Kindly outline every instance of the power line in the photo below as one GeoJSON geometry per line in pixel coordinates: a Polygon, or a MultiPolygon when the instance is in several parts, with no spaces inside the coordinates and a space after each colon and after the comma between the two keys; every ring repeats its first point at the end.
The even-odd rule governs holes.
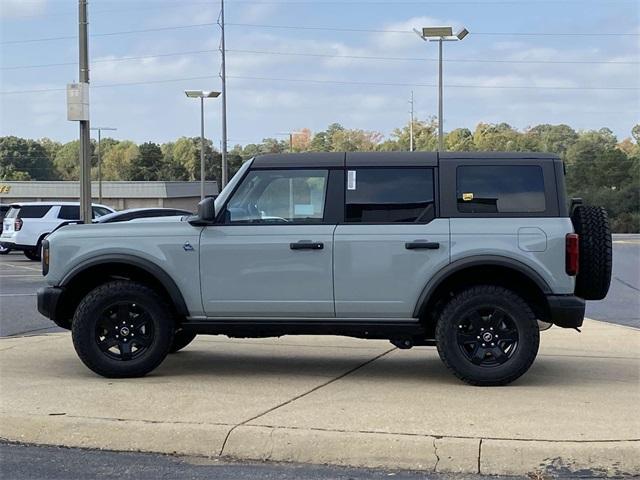
{"type": "MultiPolygon", "coordinates": [[[[122,31],[107,32],[90,34],[90,37],[97,37],[112,36],[154,32],[184,29],[210,26],[217,25],[217,23],[200,23],[198,24],[192,24],[172,26],[143,29],[122,31]]],[[[64,36],[17,40],[13,40],[0,42],[0,45],[20,44],[72,39],[78,39],[77,35],[72,36],[64,36]]]]}
{"type": "MultiPolygon", "coordinates": [[[[261,55],[292,56],[327,58],[339,58],[363,60],[421,61],[436,62],[437,58],[413,57],[375,56],[361,55],[347,55],[323,53],[288,52],[256,50],[227,49],[227,52],[261,55]]],[[[516,60],[482,59],[444,59],[444,63],[486,63],[509,64],[593,64],[616,65],[639,65],[640,61],[610,61],[588,60],[516,60]]],[[[207,50],[197,50],[168,53],[94,60],[90,64],[107,63],[145,59],[217,53],[217,48],[207,50]]],[[[36,68],[42,68],[62,66],[75,66],[78,62],[63,62],[61,63],[38,64],[4,67],[0,67],[0,70],[14,70],[36,68]]]]}
{"type": "MultiPolygon", "coordinates": [[[[235,23],[226,23],[226,26],[231,26],[259,28],[329,31],[352,32],[385,33],[400,34],[415,34],[410,30],[402,30],[336,27],[324,26],[283,25],[263,24],[235,23]]],[[[598,32],[594,33],[576,32],[480,32],[469,32],[474,35],[503,36],[587,36],[591,37],[596,36],[640,36],[640,33],[628,33],[598,32]]],[[[123,31],[106,32],[91,34],[90,37],[100,37],[175,30],[211,26],[218,24],[215,22],[171,26],[123,31]]],[[[46,37],[41,38],[3,41],[0,45],[6,45],[32,43],[62,40],[76,39],[78,36],[68,36],[46,37]]]]}
{"type": "MultiPolygon", "coordinates": [[[[339,80],[317,79],[261,77],[228,75],[228,78],[232,78],[244,80],[272,81],[301,83],[347,85],[370,86],[407,87],[435,87],[435,84],[390,82],[370,82],[339,80]]],[[[448,84],[446,88],[475,89],[533,89],[556,90],[615,91],[631,91],[640,90],[640,87],[575,87],[571,86],[505,85],[501,86],[495,85],[472,85],[448,84]]],[[[93,84],[90,88],[108,88],[113,87],[158,84],[177,82],[189,80],[199,80],[217,78],[214,74],[205,76],[187,77],[168,79],[107,84],[93,84]]],[[[49,88],[47,89],[19,90],[9,91],[0,91],[0,94],[7,95],[29,93],[38,93],[60,91],[65,91],[65,88],[49,88]]]]}
{"type": "MultiPolygon", "coordinates": [[[[411,30],[372,29],[368,28],[354,28],[321,26],[284,25],[262,24],[236,23],[226,23],[230,26],[238,26],[256,28],[291,29],[298,30],[314,30],[329,31],[352,32],[386,33],[401,34],[416,34],[411,30]]],[[[470,34],[475,35],[514,36],[615,36],[640,36],[640,33],[625,33],[603,32],[592,33],[578,32],[480,32],[475,32],[471,31],[470,34]]]]}

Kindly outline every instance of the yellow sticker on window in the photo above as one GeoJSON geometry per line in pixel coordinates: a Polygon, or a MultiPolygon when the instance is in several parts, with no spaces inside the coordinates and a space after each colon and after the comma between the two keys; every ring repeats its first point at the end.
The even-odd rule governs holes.
{"type": "Polygon", "coordinates": [[[463,199],[463,201],[472,201],[474,196],[473,193],[463,193],[462,197],[463,199]]]}

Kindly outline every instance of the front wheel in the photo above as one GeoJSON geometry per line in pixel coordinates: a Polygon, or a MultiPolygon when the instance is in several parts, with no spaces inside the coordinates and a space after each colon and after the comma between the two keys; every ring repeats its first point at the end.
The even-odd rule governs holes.
{"type": "Polygon", "coordinates": [[[529,369],[537,354],[539,346],[539,330],[536,318],[528,304],[517,293],[502,287],[486,285],[468,288],[454,296],[444,308],[436,326],[436,336],[438,352],[443,362],[458,377],[469,384],[481,386],[506,385],[517,379],[529,369]]]}
{"type": "Polygon", "coordinates": [[[174,324],[170,309],[163,299],[152,289],[145,285],[133,281],[116,280],[99,286],[86,295],[77,308],[72,324],[72,339],[76,352],[85,365],[99,375],[111,378],[136,377],[144,376],[158,366],[165,358],[173,342],[174,324]]]}

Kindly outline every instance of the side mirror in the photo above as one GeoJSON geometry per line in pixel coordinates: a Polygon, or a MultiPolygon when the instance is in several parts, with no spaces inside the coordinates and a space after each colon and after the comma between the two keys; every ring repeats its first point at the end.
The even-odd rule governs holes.
{"type": "Polygon", "coordinates": [[[205,198],[199,202],[197,210],[198,221],[199,220],[205,223],[213,223],[216,217],[215,206],[215,202],[214,198],[205,198]]]}

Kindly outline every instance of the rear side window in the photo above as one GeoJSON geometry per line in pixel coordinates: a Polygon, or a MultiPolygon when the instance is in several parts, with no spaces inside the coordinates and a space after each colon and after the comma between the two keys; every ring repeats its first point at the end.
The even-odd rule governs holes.
{"type": "MultiPolygon", "coordinates": [[[[103,207],[92,207],[92,210],[93,218],[98,218],[105,215],[112,213],[111,211],[103,207]]],[[[79,210],[78,213],[79,215],[79,210]]]]}
{"type": "Polygon", "coordinates": [[[23,206],[18,209],[12,209],[7,216],[9,218],[41,218],[45,216],[50,209],[52,205],[33,205],[29,206],[23,206]]]}
{"type": "Polygon", "coordinates": [[[80,220],[80,215],[79,206],[61,206],[58,216],[58,218],[68,220],[80,220]]]}
{"type": "Polygon", "coordinates": [[[358,168],[348,170],[347,175],[345,220],[350,223],[427,223],[435,218],[434,191],[434,181],[433,168],[358,168]]]}
{"type": "Polygon", "coordinates": [[[459,213],[526,213],[544,212],[546,208],[543,172],[541,166],[529,165],[520,166],[461,166],[457,168],[457,206],[459,213]]]}

